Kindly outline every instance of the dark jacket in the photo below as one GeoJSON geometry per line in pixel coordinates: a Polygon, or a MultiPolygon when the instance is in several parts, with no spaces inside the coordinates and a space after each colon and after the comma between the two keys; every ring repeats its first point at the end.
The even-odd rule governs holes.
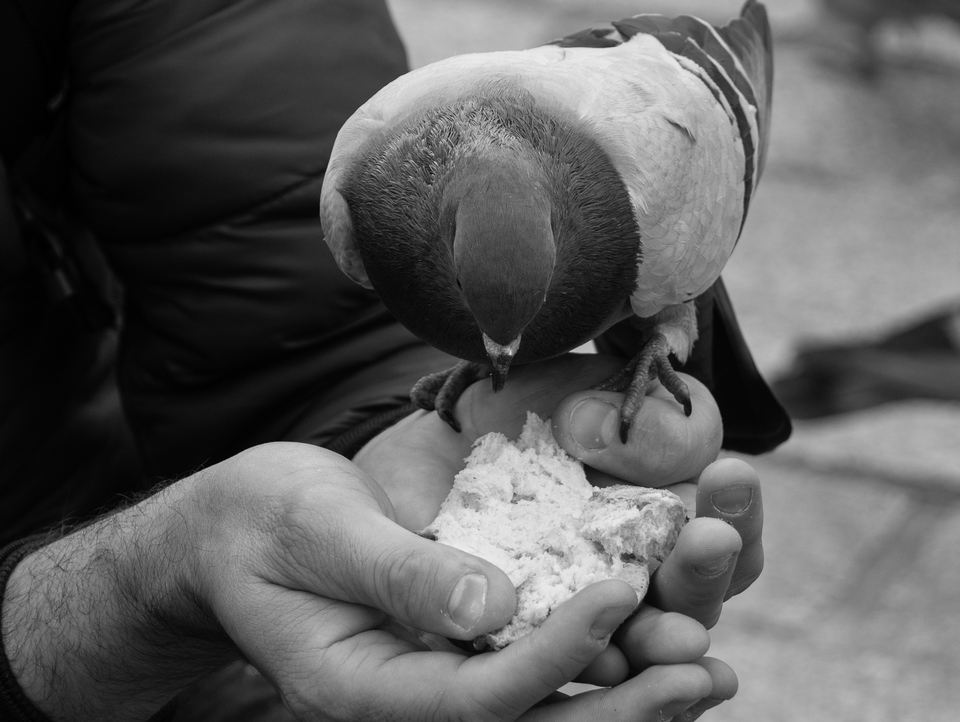
{"type": "Polygon", "coordinates": [[[60,270],[36,248],[44,242],[16,230],[8,192],[0,203],[0,323],[0,474],[3,536],[6,540],[65,515],[86,515],[112,493],[183,475],[259,442],[286,438],[323,444],[371,412],[400,402],[425,369],[442,369],[450,360],[425,348],[388,316],[376,298],[340,273],[324,246],[316,209],[327,157],[340,125],[366,98],[406,69],[405,53],[383,3],[376,0],[204,0],[143,2],[132,12],[125,2],[61,4],[62,22],[50,16],[51,8],[25,0],[19,4],[25,38],[47,37],[19,59],[40,92],[17,98],[21,110],[8,118],[32,117],[34,127],[45,126],[42,142],[6,121],[4,159],[17,195],[28,193],[33,212],[56,230],[69,257],[81,249],[81,279],[100,281],[97,292],[116,302],[118,294],[96,262],[99,247],[123,293],[116,327],[94,328],[79,316],[91,305],[51,291],[60,270]],[[56,113],[43,110],[66,78],[65,93],[56,113]]]}

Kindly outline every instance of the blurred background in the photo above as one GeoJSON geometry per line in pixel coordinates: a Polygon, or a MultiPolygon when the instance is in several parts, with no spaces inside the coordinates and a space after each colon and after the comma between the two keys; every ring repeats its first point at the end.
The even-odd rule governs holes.
{"type": "MultiPolygon", "coordinates": [[[[738,697],[705,715],[711,720],[951,722],[960,719],[960,404],[957,400],[960,350],[960,293],[960,0],[766,0],[775,36],[776,83],[770,156],[742,237],[724,275],[746,336],[762,370],[800,414],[792,440],[773,453],[751,460],[764,482],[766,569],[756,585],[726,606],[710,652],[732,664],[742,680],[738,697]],[[866,384],[864,366],[847,372],[840,400],[826,410],[822,387],[810,384],[795,356],[800,348],[868,343],[931,316],[946,340],[913,366],[909,354],[883,357],[886,368],[906,377],[897,388],[866,384]]],[[[720,23],[739,13],[741,0],[524,0],[390,0],[414,67],[458,53],[531,47],[588,26],[642,12],[687,13],[720,23]]],[[[907,337],[907,347],[929,342],[922,334],[907,337]]]]}

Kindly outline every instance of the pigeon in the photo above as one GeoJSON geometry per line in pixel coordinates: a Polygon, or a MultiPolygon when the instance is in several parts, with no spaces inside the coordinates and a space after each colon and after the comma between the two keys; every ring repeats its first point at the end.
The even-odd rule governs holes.
{"type": "Polygon", "coordinates": [[[640,332],[631,361],[597,388],[626,392],[620,411],[620,436],[624,441],[648,391],[660,382],[690,415],[690,392],[673,367],[688,360],[698,336],[697,298],[714,288],[739,238],[768,152],[773,70],[771,30],[764,5],[748,0],[737,17],[721,28],[694,17],[639,14],[600,28],[590,28],[530,50],[464,54],[413,70],[384,87],[351,116],[336,136],[319,200],[323,235],[341,269],[360,285],[374,289],[390,312],[420,339],[461,360],[453,368],[421,379],[411,394],[422,408],[435,409],[457,431],[454,404],[467,385],[491,375],[494,390],[502,389],[511,366],[545,360],[576,349],[619,324],[630,323],[640,332]]]}

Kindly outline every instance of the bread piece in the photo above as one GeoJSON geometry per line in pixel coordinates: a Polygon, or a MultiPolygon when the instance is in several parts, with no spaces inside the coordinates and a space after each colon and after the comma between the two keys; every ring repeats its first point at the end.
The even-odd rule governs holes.
{"type": "Polygon", "coordinates": [[[500,649],[534,629],[557,606],[590,583],[614,577],[631,583],[641,598],[647,591],[650,575],[671,550],[687,517],[682,501],[669,491],[622,485],[596,489],[587,481],[582,464],[566,454],[553,437],[549,422],[531,413],[516,443],[495,432],[479,438],[433,523],[420,534],[487,559],[505,572],[517,588],[518,604],[514,618],[503,628],[475,640],[475,647],[500,649]]]}

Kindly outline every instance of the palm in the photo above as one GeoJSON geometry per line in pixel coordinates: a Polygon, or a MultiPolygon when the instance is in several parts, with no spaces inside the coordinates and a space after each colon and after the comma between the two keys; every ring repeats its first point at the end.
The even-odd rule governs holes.
{"type": "Polygon", "coordinates": [[[433,413],[420,412],[406,419],[378,437],[357,454],[354,460],[357,465],[376,480],[387,493],[396,513],[396,521],[409,530],[418,531],[432,521],[451,486],[454,476],[463,466],[463,460],[469,452],[473,439],[455,433],[433,413]]]}

